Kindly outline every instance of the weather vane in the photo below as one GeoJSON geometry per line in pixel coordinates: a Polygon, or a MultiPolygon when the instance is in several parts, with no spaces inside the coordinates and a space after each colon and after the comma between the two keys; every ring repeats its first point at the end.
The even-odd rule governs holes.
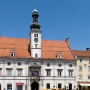
{"type": "Polygon", "coordinates": [[[34,7],[36,10],[36,2],[34,2],[34,7]]]}

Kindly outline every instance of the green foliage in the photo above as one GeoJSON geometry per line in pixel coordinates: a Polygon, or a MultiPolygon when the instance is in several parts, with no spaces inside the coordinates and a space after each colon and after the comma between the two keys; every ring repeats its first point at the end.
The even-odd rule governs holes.
{"type": "Polygon", "coordinates": [[[85,86],[85,90],[88,90],[88,88],[89,87],[85,86]]]}
{"type": "Polygon", "coordinates": [[[88,87],[86,86],[82,86],[82,90],[88,90],[88,87]]]}
{"type": "Polygon", "coordinates": [[[85,90],[85,86],[82,86],[82,89],[85,90]]]}

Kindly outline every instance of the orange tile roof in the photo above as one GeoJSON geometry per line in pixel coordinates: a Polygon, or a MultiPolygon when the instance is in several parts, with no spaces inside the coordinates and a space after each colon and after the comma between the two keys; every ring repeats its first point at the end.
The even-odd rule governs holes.
{"type": "MultiPolygon", "coordinates": [[[[14,38],[4,37],[0,37],[0,57],[5,57],[10,58],[9,54],[12,49],[15,53],[14,59],[15,58],[32,58],[30,55],[29,47],[30,41],[30,39],[20,38],[14,38]]],[[[42,59],[56,59],[56,56],[59,51],[61,55],[61,59],[66,60],[75,60],[74,56],[73,55],[69,46],[66,41],[58,41],[46,40],[42,40],[42,59]]]]}
{"type": "Polygon", "coordinates": [[[76,56],[83,57],[90,57],[90,51],[78,50],[72,50],[72,51],[76,56]]]}

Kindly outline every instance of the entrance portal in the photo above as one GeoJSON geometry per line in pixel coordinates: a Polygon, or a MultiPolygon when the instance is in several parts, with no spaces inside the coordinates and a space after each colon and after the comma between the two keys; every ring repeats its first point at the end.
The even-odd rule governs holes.
{"type": "Polygon", "coordinates": [[[69,90],[72,90],[72,84],[69,84],[69,90]]]}
{"type": "Polygon", "coordinates": [[[39,90],[39,83],[37,82],[32,82],[31,86],[31,90],[39,90]]]}

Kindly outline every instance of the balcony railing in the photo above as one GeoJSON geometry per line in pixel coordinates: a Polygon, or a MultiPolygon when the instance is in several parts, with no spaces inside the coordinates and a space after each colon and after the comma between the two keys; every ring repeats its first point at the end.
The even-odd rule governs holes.
{"type": "Polygon", "coordinates": [[[31,76],[30,79],[33,80],[40,80],[40,76],[31,76]]]}

